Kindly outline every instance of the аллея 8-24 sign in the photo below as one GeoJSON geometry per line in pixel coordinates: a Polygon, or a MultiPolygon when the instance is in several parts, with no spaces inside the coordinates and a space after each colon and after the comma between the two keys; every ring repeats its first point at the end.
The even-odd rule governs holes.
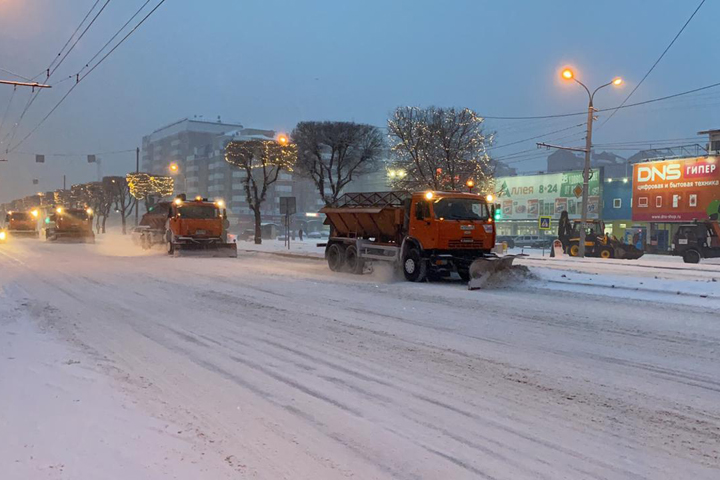
{"type": "Polygon", "coordinates": [[[698,158],[680,159],[634,164],[633,181],[633,193],[632,220],[637,221],[671,222],[712,219],[717,219],[720,214],[720,165],[717,157],[696,157],[698,158]]]}

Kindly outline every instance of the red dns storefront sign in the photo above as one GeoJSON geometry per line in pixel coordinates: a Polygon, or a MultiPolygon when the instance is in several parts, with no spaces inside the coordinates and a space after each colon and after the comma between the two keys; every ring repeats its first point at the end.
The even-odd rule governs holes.
{"type": "Polygon", "coordinates": [[[720,164],[718,157],[698,157],[634,164],[633,176],[632,221],[674,222],[709,219],[713,213],[717,214],[720,203],[720,164]]]}

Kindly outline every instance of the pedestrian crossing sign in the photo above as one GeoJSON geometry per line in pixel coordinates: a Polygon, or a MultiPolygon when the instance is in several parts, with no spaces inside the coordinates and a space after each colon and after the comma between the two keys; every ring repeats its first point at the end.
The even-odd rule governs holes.
{"type": "Polygon", "coordinates": [[[542,230],[551,230],[551,221],[552,217],[550,216],[540,216],[539,219],[539,229],[542,230]]]}

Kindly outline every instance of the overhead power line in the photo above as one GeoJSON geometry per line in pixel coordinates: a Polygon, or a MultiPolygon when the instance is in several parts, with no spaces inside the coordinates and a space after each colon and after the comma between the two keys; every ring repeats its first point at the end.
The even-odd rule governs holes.
{"type": "Polygon", "coordinates": [[[48,67],[46,71],[40,72],[43,73],[49,72],[54,65],[56,61],[60,58],[65,49],[70,43],[85,22],[89,17],[92,12],[98,4],[99,4],[100,0],[96,0],[95,2],[73,33],[68,39],[56,56],[53,60],[48,67]]]}
{"type": "Polygon", "coordinates": [[[11,148],[8,153],[13,152],[31,136],[49,118],[80,83],[83,80],[105,60],[123,43],[167,0],[162,0],[151,10],[109,51],[87,71],[84,75],[80,76],[78,75],[77,81],[54,106],[26,136],[11,148]]]}
{"type": "Polygon", "coordinates": [[[625,104],[632,96],[656,67],[673,45],[689,24],[700,9],[704,4],[706,0],[701,0],[697,7],[670,43],[640,81],[628,95],[618,108],[614,110],[612,114],[606,119],[603,122],[598,128],[599,129],[611,119],[619,109],[623,107],[625,104]]]}
{"type": "Polygon", "coordinates": [[[127,22],[120,28],[86,64],[80,72],[81,74],[83,70],[88,67],[115,39],[140,13],[150,2],[152,0],[146,0],[127,22]]]}
{"type": "MultiPolygon", "coordinates": [[[[89,155],[108,155],[125,153],[136,152],[135,148],[130,149],[99,152],[75,153],[47,153],[45,152],[41,154],[48,156],[61,157],[81,157],[89,155]]],[[[24,155],[36,155],[39,153],[32,152],[16,151],[15,154],[24,155]]]]}
{"type": "MultiPolygon", "coordinates": [[[[54,66],[51,71],[49,71],[48,77],[52,75],[63,62],[87,32],[107,6],[111,0],[106,0],[105,2],[93,18],[88,24],[83,31],[65,53],[60,60],[57,65],[54,66]]],[[[95,7],[99,0],[92,6],[91,12],[95,7]]]]}
{"type": "Polygon", "coordinates": [[[29,82],[31,82],[34,80],[33,79],[26,77],[8,70],[3,68],[0,68],[0,72],[1,71],[14,76],[20,78],[29,82]]]}
{"type": "Polygon", "coordinates": [[[490,146],[489,149],[494,150],[517,144],[536,139],[546,137],[546,136],[584,126],[584,124],[579,124],[568,127],[536,136],[527,138],[509,143],[496,146],[490,146]]]}
{"type": "MultiPolygon", "coordinates": [[[[94,22],[107,4],[107,2],[93,19],[90,24],[70,48],[57,65],[54,63],[60,58],[67,47],[85,23],[100,1],[101,0],[96,0],[94,4],[83,18],[83,19],[55,57],[48,66],[47,69],[34,77],[33,80],[46,72],[46,81],[47,81],[64,60],[87,30],[94,22]]],[[[13,127],[10,144],[15,137],[16,133],[25,115],[36,99],[39,96],[41,89],[36,92],[32,93],[22,111],[18,120],[13,127]]]]}
{"type": "MultiPolygon", "coordinates": [[[[597,109],[596,112],[604,112],[627,108],[631,108],[643,105],[662,101],[702,91],[720,86],[720,82],[712,84],[694,89],[666,96],[639,102],[601,109],[597,109]]],[[[511,117],[507,116],[503,117],[497,116],[488,116],[480,115],[483,119],[517,120],[524,120],[543,119],[568,117],[582,115],[587,115],[587,111],[581,112],[551,115],[531,116],[519,116],[511,117]]]]}
{"type": "Polygon", "coordinates": [[[161,0],[135,27],[131,30],[106,54],[86,73],[79,79],[81,80],[86,77],[106,59],[146,21],[166,0],[161,0]]]}

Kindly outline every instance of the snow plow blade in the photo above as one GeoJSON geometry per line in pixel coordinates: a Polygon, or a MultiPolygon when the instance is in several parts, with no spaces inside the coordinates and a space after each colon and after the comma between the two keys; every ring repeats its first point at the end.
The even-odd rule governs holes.
{"type": "Polygon", "coordinates": [[[526,254],[519,254],[517,255],[493,256],[480,258],[473,261],[469,268],[470,279],[468,283],[468,289],[471,290],[481,289],[494,274],[501,271],[506,270],[511,268],[515,258],[527,256],[526,254]]]}
{"type": "Polygon", "coordinates": [[[616,245],[614,248],[614,258],[621,259],[629,259],[631,260],[638,259],[644,255],[644,251],[636,248],[635,246],[626,244],[616,245]]]}
{"type": "Polygon", "coordinates": [[[223,258],[237,258],[237,245],[234,243],[183,243],[181,244],[174,244],[173,249],[173,255],[177,257],[180,256],[197,256],[223,258]]]}

